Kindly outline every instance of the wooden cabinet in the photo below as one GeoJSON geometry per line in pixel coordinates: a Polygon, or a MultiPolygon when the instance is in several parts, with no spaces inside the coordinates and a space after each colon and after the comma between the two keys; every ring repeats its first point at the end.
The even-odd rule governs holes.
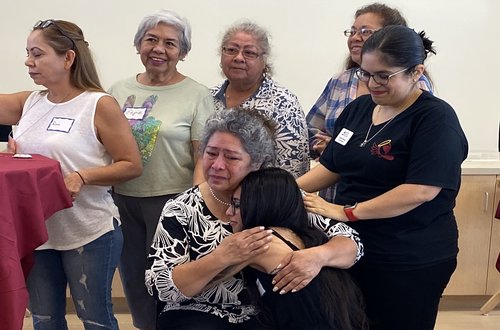
{"type": "Polygon", "coordinates": [[[456,201],[455,213],[459,230],[459,251],[457,268],[450,281],[444,293],[446,295],[479,295],[492,294],[500,289],[500,275],[495,268],[495,264],[500,248],[500,220],[494,220],[494,212],[500,198],[500,176],[490,175],[463,175],[462,180],[462,185],[456,201]]]}
{"type": "MultiPolygon", "coordinates": [[[[500,290],[500,272],[496,268],[496,262],[500,252],[500,219],[494,219],[492,225],[492,231],[490,249],[490,254],[488,270],[488,274],[486,290],[486,294],[490,295],[494,294],[500,290]]],[[[495,199],[494,204],[493,215],[495,214],[496,208],[500,201],[500,174],[496,180],[496,188],[495,199]]]]}

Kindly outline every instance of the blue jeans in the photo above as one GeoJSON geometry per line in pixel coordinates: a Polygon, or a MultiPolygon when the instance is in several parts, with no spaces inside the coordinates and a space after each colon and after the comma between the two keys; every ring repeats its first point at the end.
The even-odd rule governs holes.
{"type": "Polygon", "coordinates": [[[118,329],[118,324],[112,310],[111,293],[111,287],[113,276],[119,260],[123,243],[122,228],[118,228],[79,248],[67,251],[47,250],[35,251],[35,264],[29,275],[27,283],[30,296],[30,306],[35,330],[68,330],[65,318],[66,304],[66,287],[69,286],[78,317],[83,322],[85,329],[118,329]]]}

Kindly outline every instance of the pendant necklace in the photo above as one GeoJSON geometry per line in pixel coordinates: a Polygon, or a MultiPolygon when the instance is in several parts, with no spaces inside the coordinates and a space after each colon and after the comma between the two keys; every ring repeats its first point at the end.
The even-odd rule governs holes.
{"type": "MultiPolygon", "coordinates": [[[[359,146],[360,147],[365,147],[367,143],[371,141],[376,136],[387,126],[391,123],[396,116],[407,108],[416,101],[417,98],[421,95],[421,91],[419,89],[417,92],[410,96],[406,103],[401,107],[391,119],[384,124],[382,128],[375,133],[371,138],[368,138],[369,135],[374,124],[373,123],[373,119],[372,121],[369,128],[363,141],[359,146]]],[[[377,104],[377,111],[380,113],[381,106],[377,104]]]]}
{"type": "Polygon", "coordinates": [[[216,196],[213,191],[210,185],[207,182],[207,184],[209,188],[209,190],[211,194],[214,198],[215,200],[224,205],[229,207],[230,205],[231,207],[231,204],[223,201],[216,196]]]}
{"type": "MultiPolygon", "coordinates": [[[[390,120],[386,122],[386,124],[370,138],[368,138],[369,135],[373,126],[373,120],[367,132],[364,140],[359,146],[361,147],[365,147],[367,143],[371,141],[376,136],[388,125],[389,125],[396,116],[393,116],[390,120]]],[[[380,107],[378,109],[380,112],[380,107]]]]}

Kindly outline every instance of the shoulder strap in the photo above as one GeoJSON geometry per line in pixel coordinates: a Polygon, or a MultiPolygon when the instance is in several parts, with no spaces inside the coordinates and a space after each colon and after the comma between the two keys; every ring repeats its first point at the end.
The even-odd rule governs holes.
{"type": "Polygon", "coordinates": [[[271,229],[272,230],[272,234],[279,238],[281,240],[288,246],[293,250],[295,251],[300,250],[300,249],[288,240],[286,239],[281,235],[277,232],[275,230],[271,229]]]}

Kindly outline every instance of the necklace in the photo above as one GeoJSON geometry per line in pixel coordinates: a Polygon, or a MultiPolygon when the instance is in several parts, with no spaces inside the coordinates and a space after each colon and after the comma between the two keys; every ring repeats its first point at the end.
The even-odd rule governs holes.
{"type": "Polygon", "coordinates": [[[386,122],[383,127],[379,130],[370,138],[368,138],[369,135],[373,126],[373,120],[367,132],[364,140],[360,145],[360,147],[365,147],[367,143],[371,141],[376,136],[388,125],[389,125],[396,116],[393,116],[390,120],[386,122]]]}
{"type": "MultiPolygon", "coordinates": [[[[359,146],[360,147],[365,147],[367,143],[371,141],[376,136],[387,126],[391,123],[396,116],[407,108],[416,101],[416,100],[421,94],[420,90],[419,90],[412,95],[410,97],[407,101],[396,113],[392,118],[384,124],[382,128],[375,133],[371,138],[368,138],[369,135],[374,124],[373,123],[373,119],[372,121],[369,128],[363,141],[359,146]]],[[[379,113],[381,108],[380,105],[377,105],[378,109],[377,110],[379,113]]]]}
{"type": "Polygon", "coordinates": [[[224,205],[229,207],[230,205],[231,207],[231,204],[223,201],[216,196],[213,191],[210,185],[207,182],[207,184],[209,188],[209,190],[211,194],[214,198],[215,200],[224,205]]]}

